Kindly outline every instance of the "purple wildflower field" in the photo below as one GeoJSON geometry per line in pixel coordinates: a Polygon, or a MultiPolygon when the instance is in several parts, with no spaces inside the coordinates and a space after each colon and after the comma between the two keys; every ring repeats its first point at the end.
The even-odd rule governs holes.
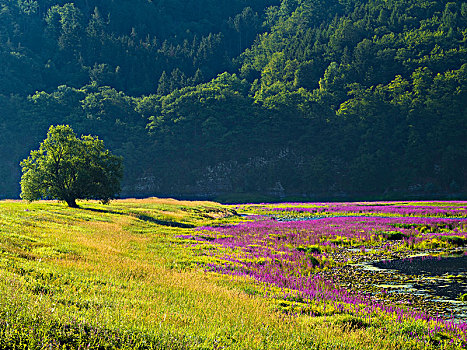
{"type": "Polygon", "coordinates": [[[447,202],[385,202],[246,204],[232,207],[244,216],[244,221],[235,225],[197,228],[197,235],[183,238],[190,239],[194,249],[207,244],[214,248],[203,250],[204,259],[202,263],[206,271],[239,276],[247,276],[257,281],[258,289],[255,293],[271,299],[280,310],[288,313],[315,316],[350,315],[365,323],[377,324],[382,328],[386,323],[417,324],[408,334],[421,341],[432,341],[446,332],[461,347],[467,345],[467,322],[461,296],[467,292],[467,266],[460,266],[455,275],[451,276],[459,293],[454,309],[448,301],[433,301],[433,295],[394,292],[394,287],[404,283],[420,283],[427,279],[422,271],[415,277],[374,269],[372,262],[401,261],[402,265],[411,263],[414,255],[420,255],[429,264],[447,254],[455,257],[453,261],[467,261],[467,201],[452,201],[447,202]]]}

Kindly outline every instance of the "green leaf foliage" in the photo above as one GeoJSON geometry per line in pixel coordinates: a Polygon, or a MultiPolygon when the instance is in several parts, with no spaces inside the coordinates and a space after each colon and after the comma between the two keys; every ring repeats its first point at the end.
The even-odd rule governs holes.
{"type": "Polygon", "coordinates": [[[109,1],[12,1],[0,1],[0,63],[0,155],[4,163],[0,170],[0,197],[18,197],[20,170],[17,165],[41,139],[50,125],[69,124],[78,132],[91,132],[104,140],[115,153],[124,157],[125,172],[122,181],[122,194],[126,196],[168,195],[199,195],[211,197],[224,193],[243,193],[280,194],[300,195],[310,198],[352,196],[460,196],[467,192],[466,83],[467,2],[463,1],[401,0],[271,0],[109,1]]]}
{"type": "Polygon", "coordinates": [[[32,151],[29,157],[21,162],[23,174],[21,181],[21,197],[26,200],[31,201],[43,198],[63,200],[71,207],[77,207],[76,199],[98,199],[107,204],[120,190],[120,180],[122,176],[122,159],[111,154],[109,150],[105,149],[103,142],[96,137],[90,136],[82,136],[80,140],[76,136],[70,126],[66,125],[50,126],[46,139],[41,144],[38,150],[32,151]]]}

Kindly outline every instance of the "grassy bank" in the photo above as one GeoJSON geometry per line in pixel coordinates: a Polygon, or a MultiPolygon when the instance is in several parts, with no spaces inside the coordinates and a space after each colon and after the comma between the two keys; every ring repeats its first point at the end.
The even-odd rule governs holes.
{"type": "Polygon", "coordinates": [[[193,229],[199,226],[236,223],[241,220],[231,209],[212,202],[186,202],[153,198],[142,200],[118,200],[106,206],[90,201],[79,203],[80,209],[71,209],[61,203],[44,201],[30,204],[20,201],[0,201],[0,340],[0,349],[24,348],[43,349],[57,348],[202,349],[414,349],[449,347],[449,342],[440,337],[439,341],[423,345],[410,336],[410,321],[403,327],[394,323],[383,324],[383,319],[362,321],[345,314],[314,316],[286,313],[273,302],[255,291],[259,286],[246,277],[236,277],[206,271],[201,263],[210,259],[203,251],[218,248],[214,245],[206,245],[198,252],[186,237],[194,234],[193,229]]]}

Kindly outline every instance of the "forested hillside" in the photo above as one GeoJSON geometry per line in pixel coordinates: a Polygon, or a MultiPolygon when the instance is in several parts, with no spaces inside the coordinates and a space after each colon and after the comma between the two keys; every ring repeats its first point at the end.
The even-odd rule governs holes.
{"type": "Polygon", "coordinates": [[[20,161],[43,140],[51,124],[70,124],[76,132],[99,136],[114,153],[124,156],[125,174],[122,195],[156,195],[215,196],[228,193],[253,193],[271,195],[305,195],[311,198],[339,196],[456,195],[467,192],[467,1],[396,0],[76,0],[0,0],[0,197],[19,196],[20,161]]]}

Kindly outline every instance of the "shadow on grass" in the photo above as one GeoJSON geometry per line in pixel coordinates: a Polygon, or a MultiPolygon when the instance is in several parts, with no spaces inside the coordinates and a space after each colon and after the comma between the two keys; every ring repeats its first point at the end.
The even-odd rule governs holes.
{"type": "Polygon", "coordinates": [[[99,213],[112,214],[123,215],[127,215],[126,213],[122,212],[115,211],[106,209],[100,209],[96,208],[84,207],[80,206],[79,209],[83,209],[83,210],[95,212],[99,213]]]}
{"type": "Polygon", "coordinates": [[[156,219],[152,217],[145,215],[137,214],[137,218],[143,221],[149,222],[164,226],[182,228],[195,228],[196,226],[191,224],[187,224],[173,221],[156,219]]]}
{"type": "MultiPolygon", "coordinates": [[[[157,224],[163,226],[182,228],[194,228],[197,226],[195,225],[166,220],[157,219],[150,216],[137,213],[130,213],[130,215],[133,214],[140,220],[157,224]]],[[[81,209],[99,213],[113,214],[122,215],[129,215],[129,213],[115,211],[111,210],[94,208],[89,208],[81,207],[81,209]]]]}

